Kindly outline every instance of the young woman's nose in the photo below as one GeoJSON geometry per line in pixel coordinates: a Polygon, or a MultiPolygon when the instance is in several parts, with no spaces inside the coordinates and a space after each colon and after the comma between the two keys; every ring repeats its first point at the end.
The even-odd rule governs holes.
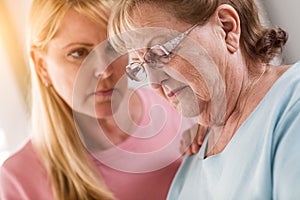
{"type": "Polygon", "coordinates": [[[97,73],[97,70],[95,74],[96,78],[100,79],[98,78],[104,79],[109,78],[113,73],[113,67],[110,65],[106,67],[104,71],[99,72],[99,70],[97,73]]]}

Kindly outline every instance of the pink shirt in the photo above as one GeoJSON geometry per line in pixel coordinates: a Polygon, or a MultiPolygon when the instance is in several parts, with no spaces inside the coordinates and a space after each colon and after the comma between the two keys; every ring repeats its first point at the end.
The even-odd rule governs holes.
{"type": "Polygon", "coordinates": [[[0,175],[0,188],[1,200],[50,200],[54,198],[51,191],[51,186],[47,177],[46,171],[33,148],[31,142],[29,142],[17,152],[5,161],[1,168],[0,175]]]}
{"type": "MultiPolygon", "coordinates": [[[[193,125],[193,120],[182,118],[166,101],[148,89],[140,89],[138,93],[143,101],[143,110],[144,115],[139,123],[140,127],[136,130],[134,134],[118,146],[99,152],[93,154],[92,158],[99,172],[104,179],[107,185],[119,200],[162,200],[166,199],[168,190],[174,176],[181,162],[181,156],[179,152],[179,142],[181,138],[181,133],[193,125]]],[[[18,199],[22,200],[33,199],[39,199],[44,200],[53,199],[51,188],[46,172],[39,159],[30,141],[6,161],[1,168],[0,181],[1,200],[13,200],[18,199]]]]}

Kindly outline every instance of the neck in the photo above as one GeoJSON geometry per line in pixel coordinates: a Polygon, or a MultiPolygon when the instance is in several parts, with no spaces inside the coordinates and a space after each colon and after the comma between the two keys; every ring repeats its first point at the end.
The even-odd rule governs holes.
{"type": "Polygon", "coordinates": [[[222,128],[216,130],[215,136],[215,141],[210,142],[208,156],[213,155],[222,151],[226,146],[242,123],[245,121],[261,100],[266,92],[262,92],[256,88],[261,88],[263,87],[258,87],[261,82],[268,71],[268,67],[266,65],[261,67],[260,71],[254,74],[249,74],[247,70],[243,76],[242,84],[236,86],[235,88],[240,88],[238,93],[235,93],[235,101],[233,101],[234,95],[228,95],[231,99],[229,107],[226,118],[225,122],[222,128]]]}
{"type": "Polygon", "coordinates": [[[235,115],[239,115],[244,112],[245,106],[249,98],[256,90],[257,85],[262,79],[268,70],[268,65],[264,64],[256,65],[249,68],[246,64],[242,64],[235,73],[230,74],[231,77],[226,79],[231,81],[227,83],[227,103],[226,122],[230,118],[234,118],[235,115]]]}
{"type": "Polygon", "coordinates": [[[135,124],[138,122],[142,115],[142,105],[141,101],[139,97],[136,93],[132,93],[132,95],[125,95],[124,99],[120,105],[117,112],[110,116],[104,117],[106,118],[97,119],[80,113],[76,113],[77,123],[78,126],[81,131],[81,135],[88,148],[94,150],[94,151],[106,149],[123,142],[129,137],[134,130],[135,124]]]}

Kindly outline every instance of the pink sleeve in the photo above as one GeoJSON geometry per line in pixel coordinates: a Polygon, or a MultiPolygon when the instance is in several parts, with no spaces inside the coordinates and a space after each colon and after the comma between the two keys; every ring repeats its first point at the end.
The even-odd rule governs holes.
{"type": "Polygon", "coordinates": [[[29,142],[19,150],[10,156],[3,164],[0,169],[0,199],[3,200],[51,200],[53,199],[50,181],[48,180],[46,171],[41,163],[34,150],[31,143],[29,142]]]}
{"type": "Polygon", "coordinates": [[[0,170],[0,199],[3,200],[26,200],[28,199],[24,193],[24,191],[19,186],[18,182],[14,176],[10,173],[9,172],[6,168],[2,166],[0,170]]]}

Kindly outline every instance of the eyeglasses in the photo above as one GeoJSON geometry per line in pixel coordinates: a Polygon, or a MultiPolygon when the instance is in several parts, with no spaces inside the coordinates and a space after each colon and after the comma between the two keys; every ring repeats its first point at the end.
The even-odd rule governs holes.
{"type": "Polygon", "coordinates": [[[147,74],[145,70],[145,64],[154,69],[161,68],[165,65],[169,63],[171,60],[172,53],[176,48],[193,29],[199,25],[195,24],[187,30],[179,35],[175,38],[172,39],[162,45],[155,45],[153,46],[148,50],[144,53],[143,58],[140,58],[140,61],[131,62],[129,65],[127,65],[125,70],[127,75],[130,79],[135,81],[140,82],[146,79],[147,78],[147,74]]]}

